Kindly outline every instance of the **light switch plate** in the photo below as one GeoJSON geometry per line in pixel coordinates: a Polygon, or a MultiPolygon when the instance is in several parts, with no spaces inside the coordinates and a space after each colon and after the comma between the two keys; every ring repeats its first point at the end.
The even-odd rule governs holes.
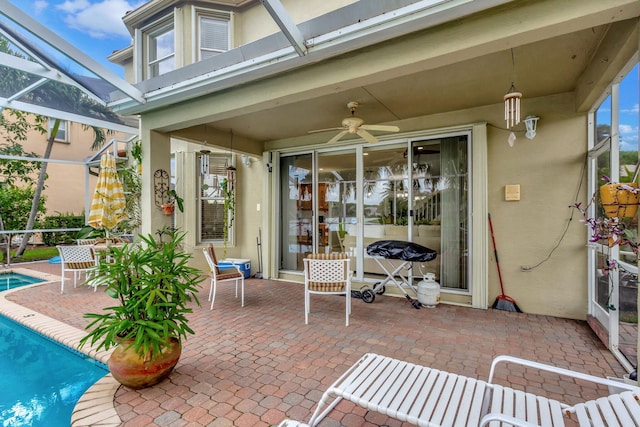
{"type": "Polygon", "coordinates": [[[505,200],[508,201],[519,201],[520,199],[520,185],[518,184],[515,184],[511,185],[505,185],[505,200]]]}

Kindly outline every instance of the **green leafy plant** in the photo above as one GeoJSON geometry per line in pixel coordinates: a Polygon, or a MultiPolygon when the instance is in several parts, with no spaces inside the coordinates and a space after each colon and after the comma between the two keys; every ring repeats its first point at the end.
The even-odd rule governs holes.
{"type": "Polygon", "coordinates": [[[222,189],[224,199],[223,210],[224,208],[223,218],[224,226],[223,231],[223,235],[224,255],[226,258],[226,253],[228,241],[228,230],[232,227],[235,216],[235,195],[233,190],[229,184],[227,177],[220,182],[220,186],[222,189]]]}
{"type": "Polygon", "coordinates": [[[186,234],[172,229],[162,229],[158,241],[152,235],[140,236],[140,242],[125,244],[122,248],[112,247],[108,259],[103,257],[90,273],[90,277],[85,283],[91,286],[106,286],[106,293],[117,301],[116,305],[104,308],[104,312],[84,314],[86,318],[93,319],[86,327],[91,330],[80,342],[81,346],[90,343],[106,350],[125,340],[132,340],[131,344],[138,355],[151,358],[161,352],[163,347],[167,346],[171,338],[182,339],[195,332],[188,326],[188,319],[186,315],[192,312],[192,308],[187,305],[191,302],[200,305],[196,295],[199,283],[203,280],[200,270],[187,265],[192,255],[182,251],[181,244],[186,234]],[[168,242],[163,241],[163,236],[169,236],[168,242]]]}
{"type": "Polygon", "coordinates": [[[184,199],[180,197],[174,189],[172,189],[167,192],[168,198],[168,203],[175,203],[177,206],[180,212],[183,212],[184,206],[184,199]]]}

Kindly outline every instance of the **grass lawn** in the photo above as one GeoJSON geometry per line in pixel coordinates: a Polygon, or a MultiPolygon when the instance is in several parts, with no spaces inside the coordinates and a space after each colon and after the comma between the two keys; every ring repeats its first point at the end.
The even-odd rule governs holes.
{"type": "MultiPolygon", "coordinates": [[[[25,262],[45,260],[49,260],[49,259],[59,255],[59,253],[56,247],[38,246],[31,247],[27,247],[22,257],[18,258],[15,258],[15,250],[11,250],[11,263],[25,262]]],[[[0,253],[0,261],[5,262],[3,253],[0,253]]]]}

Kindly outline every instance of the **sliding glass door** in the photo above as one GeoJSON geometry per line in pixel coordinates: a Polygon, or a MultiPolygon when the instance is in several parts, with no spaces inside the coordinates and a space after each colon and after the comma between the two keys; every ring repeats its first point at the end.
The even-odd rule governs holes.
{"type": "Polygon", "coordinates": [[[367,254],[366,248],[376,241],[389,240],[413,242],[437,251],[437,260],[414,266],[412,276],[419,281],[424,273],[433,272],[443,288],[461,291],[469,291],[469,201],[470,197],[469,168],[469,133],[386,144],[359,145],[349,149],[319,150],[307,153],[280,156],[280,270],[299,271],[303,269],[302,259],[309,253],[346,253],[351,256],[356,280],[372,283],[385,278],[387,274],[378,261],[367,254]]]}

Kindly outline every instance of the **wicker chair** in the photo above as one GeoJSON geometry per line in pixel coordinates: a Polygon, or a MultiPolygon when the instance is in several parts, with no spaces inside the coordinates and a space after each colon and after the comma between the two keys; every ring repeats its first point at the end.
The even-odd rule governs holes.
{"type": "Polygon", "coordinates": [[[349,317],[351,310],[351,280],[352,272],[350,268],[350,258],[345,254],[310,254],[304,260],[305,282],[305,324],[308,324],[308,320],[310,311],[310,294],[326,294],[345,295],[346,305],[345,314],[347,327],[349,324],[349,317]]]}
{"type": "Polygon", "coordinates": [[[67,270],[73,272],[74,282],[74,288],[76,287],[78,275],[84,271],[86,275],[87,270],[95,266],[96,262],[94,251],[92,245],[72,245],[66,246],[58,245],[57,248],[59,252],[61,260],[61,273],[62,277],[61,284],[61,292],[63,294],[66,275],[67,270]]]}

